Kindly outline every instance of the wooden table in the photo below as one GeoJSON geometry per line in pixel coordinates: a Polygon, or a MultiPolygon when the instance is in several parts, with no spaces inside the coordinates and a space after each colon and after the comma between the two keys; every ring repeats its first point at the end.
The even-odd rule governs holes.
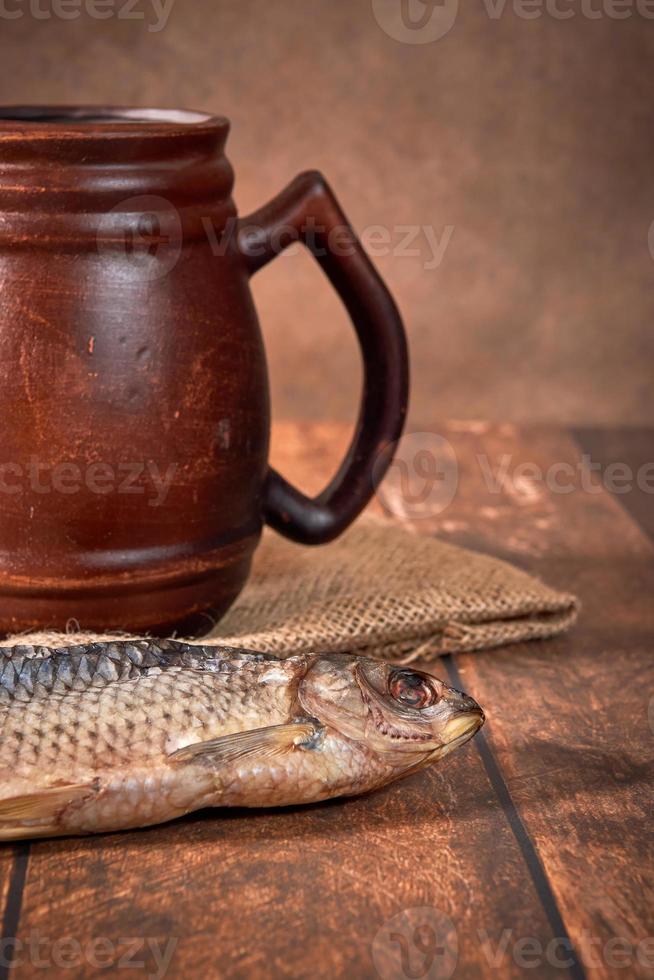
{"type": "MultiPolygon", "coordinates": [[[[654,977],[654,813],[654,583],[652,494],[638,489],[614,496],[601,486],[607,474],[575,475],[571,492],[556,492],[551,481],[570,482],[552,464],[576,465],[583,451],[599,464],[626,463],[635,474],[652,459],[652,432],[523,430],[476,422],[421,427],[445,435],[457,452],[460,490],[446,512],[415,522],[419,530],[507,558],[581,597],[584,609],[578,627],[564,638],[443,659],[440,672],[479,700],[489,716],[483,733],[439,769],[429,770],[367,798],[281,812],[200,814],[159,829],[94,838],[5,846],[0,855],[0,890],[4,935],[0,976],[47,976],[290,977],[577,977],[654,977]],[[491,492],[483,477],[480,456],[495,466],[508,456],[510,473],[521,463],[535,463],[548,478],[522,477],[510,492],[491,492]]],[[[345,426],[282,425],[275,431],[274,461],[309,491],[318,489],[333,469],[348,435],[345,426]]],[[[640,478],[654,484],[652,466],[640,478]]]]}

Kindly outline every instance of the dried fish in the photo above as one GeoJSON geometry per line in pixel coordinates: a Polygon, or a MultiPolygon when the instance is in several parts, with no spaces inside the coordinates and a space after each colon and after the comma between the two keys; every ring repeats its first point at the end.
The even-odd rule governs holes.
{"type": "Polygon", "coordinates": [[[485,719],[477,703],[426,673],[349,655],[293,657],[285,660],[241,650],[164,641],[104,642],[60,649],[22,645],[0,651],[0,772],[0,839],[94,833],[156,824],[204,807],[229,806],[254,807],[299,804],[370,791],[440,759],[474,735],[485,719]]]}

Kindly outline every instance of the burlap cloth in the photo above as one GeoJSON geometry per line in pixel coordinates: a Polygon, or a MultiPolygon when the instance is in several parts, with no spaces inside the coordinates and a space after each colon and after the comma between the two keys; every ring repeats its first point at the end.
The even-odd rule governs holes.
{"type": "MultiPolygon", "coordinates": [[[[577,618],[578,604],[574,596],[555,591],[533,577],[504,562],[427,537],[419,536],[387,522],[365,517],[335,542],[320,548],[303,548],[267,531],[255,556],[251,578],[238,600],[210,635],[197,643],[233,645],[286,656],[308,651],[331,653],[348,651],[407,663],[418,658],[428,659],[444,653],[488,649],[511,643],[554,636],[569,628],[577,618]]],[[[71,631],[64,634],[32,634],[30,640],[49,645],[73,644],[104,637],[71,631]]],[[[4,640],[3,647],[17,640],[4,640]]]]}

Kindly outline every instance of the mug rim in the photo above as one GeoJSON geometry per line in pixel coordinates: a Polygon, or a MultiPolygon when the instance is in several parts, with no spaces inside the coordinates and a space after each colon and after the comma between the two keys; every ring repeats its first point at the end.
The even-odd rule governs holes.
{"type": "Polygon", "coordinates": [[[114,135],[141,138],[150,135],[192,134],[225,131],[229,129],[229,121],[225,117],[195,110],[147,106],[81,105],[56,105],[21,104],[17,105],[0,105],[0,136],[38,137],[41,133],[45,137],[114,135]]]}

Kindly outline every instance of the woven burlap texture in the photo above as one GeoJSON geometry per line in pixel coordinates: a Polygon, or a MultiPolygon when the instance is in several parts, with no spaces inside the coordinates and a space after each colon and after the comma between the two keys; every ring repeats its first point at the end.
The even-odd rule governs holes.
{"type": "MultiPolygon", "coordinates": [[[[527,640],[551,637],[569,628],[577,618],[578,604],[574,596],[558,592],[507,563],[432,538],[415,534],[386,521],[364,518],[334,543],[320,548],[304,548],[266,531],[255,557],[250,580],[236,603],[203,643],[232,645],[287,656],[310,651],[329,653],[348,651],[407,663],[419,658],[428,659],[446,653],[487,649],[527,640]]],[[[49,646],[101,639],[97,634],[33,634],[49,646]]]]}

